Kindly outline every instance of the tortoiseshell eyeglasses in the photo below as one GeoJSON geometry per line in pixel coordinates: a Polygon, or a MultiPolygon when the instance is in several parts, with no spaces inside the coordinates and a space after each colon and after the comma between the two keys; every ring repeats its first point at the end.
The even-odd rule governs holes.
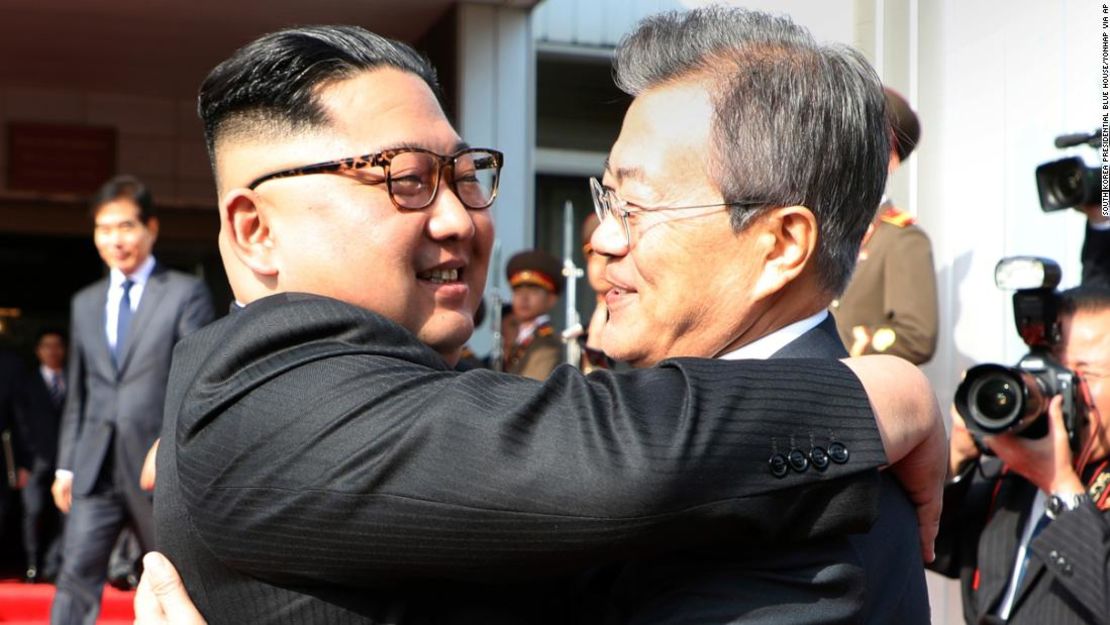
{"type": "Polygon", "coordinates": [[[446,156],[421,148],[403,147],[375,153],[282,170],[256,178],[247,187],[252,190],[268,180],[298,176],[327,173],[351,176],[366,184],[385,184],[392,203],[400,209],[417,210],[425,208],[434,202],[442,179],[446,177],[451,189],[466,208],[476,210],[488,208],[496,197],[503,154],[496,150],[481,148],[466,148],[446,156]],[[381,175],[367,170],[371,168],[381,168],[381,175]],[[448,167],[451,171],[449,175],[441,173],[448,167]]]}

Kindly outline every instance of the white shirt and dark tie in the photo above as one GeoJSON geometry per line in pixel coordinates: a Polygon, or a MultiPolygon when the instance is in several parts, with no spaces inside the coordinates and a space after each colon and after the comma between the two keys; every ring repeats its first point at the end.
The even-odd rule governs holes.
{"type": "MultiPolygon", "coordinates": [[[[110,270],[108,291],[105,309],[105,331],[107,343],[114,362],[118,367],[117,356],[126,339],[126,330],[130,325],[130,321],[137,310],[146,284],[155,268],[155,258],[150,256],[129,276],[114,267],[110,270]],[[125,331],[123,337],[119,337],[121,328],[125,331]]],[[[73,477],[71,471],[58,469],[55,474],[60,477],[65,476],[73,477]]]]}

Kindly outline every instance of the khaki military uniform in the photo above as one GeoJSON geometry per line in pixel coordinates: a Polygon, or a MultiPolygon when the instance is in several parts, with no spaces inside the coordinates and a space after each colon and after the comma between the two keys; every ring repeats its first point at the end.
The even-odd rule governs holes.
{"type": "Polygon", "coordinates": [[[938,328],[938,314],[936,282],[929,239],[908,214],[887,203],[877,223],[874,232],[863,248],[853,277],[841,298],[833,303],[832,309],[843,342],[850,350],[862,334],[862,354],[878,353],[896,355],[916,364],[921,364],[931,360],[935,350],[938,328]],[[852,331],[858,326],[864,333],[852,331]]]}
{"type": "Polygon", "coordinates": [[[564,359],[564,345],[551,324],[545,322],[536,328],[532,335],[519,344],[514,345],[506,360],[505,368],[508,372],[543,381],[564,359]]]}

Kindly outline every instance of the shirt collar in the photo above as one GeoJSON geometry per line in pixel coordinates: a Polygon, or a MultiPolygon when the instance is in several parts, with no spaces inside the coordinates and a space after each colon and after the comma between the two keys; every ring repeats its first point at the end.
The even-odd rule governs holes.
{"type": "Polygon", "coordinates": [[[113,288],[120,286],[126,279],[130,279],[135,284],[145,285],[153,271],[155,264],[155,260],[152,254],[128,277],[123,272],[116,268],[110,269],[110,286],[113,288]]]}
{"type": "Polygon", "coordinates": [[[720,357],[725,360],[754,359],[767,359],[791,342],[795,340],[824,321],[828,314],[827,310],[823,309],[814,315],[790,324],[779,329],[720,357]]]}
{"type": "Polygon", "coordinates": [[[49,380],[56,374],[60,375],[64,374],[62,370],[58,370],[56,371],[44,365],[40,364],[39,368],[41,374],[44,379],[49,380]]]}

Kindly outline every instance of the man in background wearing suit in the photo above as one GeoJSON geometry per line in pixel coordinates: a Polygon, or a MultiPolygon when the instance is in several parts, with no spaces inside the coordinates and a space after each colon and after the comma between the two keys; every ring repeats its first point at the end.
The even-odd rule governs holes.
{"type": "Polygon", "coordinates": [[[58,527],[55,517],[57,513],[50,492],[56,465],[59,424],[66,396],[65,365],[66,350],[64,333],[57,329],[46,329],[39,332],[35,347],[35,354],[38,366],[27,378],[23,396],[16,414],[23,445],[30,458],[30,476],[22,493],[24,546],[27,558],[26,582],[51,581],[57,575],[57,549],[51,549],[50,530],[58,527]],[[45,562],[48,555],[56,561],[45,562]]]}
{"type": "MultiPolygon", "coordinates": [[[[242,310],[186,340],[177,350],[159,459],[158,515],[161,544],[182,568],[190,591],[213,622],[265,621],[342,622],[564,623],[604,614],[554,578],[595,564],[685,546],[795,540],[840,534],[875,506],[871,497],[846,497],[844,474],[881,451],[864,440],[872,423],[847,410],[859,401],[834,362],[734,363],[679,358],[638,372],[582,374],[570,367],[559,368],[544,383],[486,371],[454,372],[450,366],[472,330],[472,317],[488,266],[493,231],[488,211],[500,167],[499,153],[463,145],[435,100],[432,72],[411,49],[354,28],[312,27],[268,35],[240,50],[207,78],[200,98],[221,194],[221,252],[242,310]],[[776,475],[769,457],[796,436],[836,450],[825,470],[776,475]],[[819,505],[807,505],[816,485],[837,483],[819,505]],[[300,114],[273,101],[310,105],[300,114]],[[818,409],[830,391],[841,399],[818,409]],[[253,72],[261,62],[282,72],[253,72]]],[[[918,372],[900,370],[916,385],[918,372]]],[[[924,439],[909,435],[910,449],[924,439]]]]}
{"type": "MultiPolygon", "coordinates": [[[[726,359],[843,358],[847,355],[827,306],[849,281],[862,239],[885,186],[891,131],[879,78],[858,51],[819,43],[787,19],[739,9],[718,7],[660,14],[646,19],[618,45],[614,62],[614,81],[634,98],[607,161],[603,181],[590,180],[600,224],[591,239],[593,252],[606,257],[608,319],[600,345],[610,357],[642,367],[679,355],[726,359]]],[[[810,541],[797,546],[774,545],[755,551],[696,551],[630,563],[619,574],[611,597],[624,623],[809,623],[928,624],[929,608],[913,505],[892,478],[884,474],[878,520],[868,534],[810,541]]],[[[774,476],[826,471],[844,452],[836,443],[784,439],[770,461],[774,476]]]]}
{"type": "Polygon", "coordinates": [[[1057,355],[1062,364],[1080,375],[1089,390],[1089,423],[1083,425],[1075,455],[1070,447],[1058,396],[1049,406],[1049,435],[1033,440],[1010,433],[984,438],[983,443],[994,453],[984,457],[960,416],[954,414],[950,446],[951,483],[947,485],[936,559],[929,567],[947,576],[960,579],[965,619],[968,625],[1009,623],[1015,625],[1078,625],[1107,622],[1110,575],[1110,288],[1081,286],[1061,294],[1061,339],[1057,355]]]}
{"type": "Polygon", "coordinates": [[[110,552],[123,526],[131,525],[147,549],[153,545],[152,496],[139,487],[140,466],[159,433],[173,345],[214,318],[208,290],[199,279],[161,266],[151,254],[160,229],[150,193],[138,179],[121,175],[104,184],[91,201],[95,246],[110,275],[76,293],[72,302],[70,359],[55,481],[51,489],[57,507],[67,514],[64,536],[63,561],[51,614],[51,624],[90,624],[95,621],[106,576],[110,552]]]}

